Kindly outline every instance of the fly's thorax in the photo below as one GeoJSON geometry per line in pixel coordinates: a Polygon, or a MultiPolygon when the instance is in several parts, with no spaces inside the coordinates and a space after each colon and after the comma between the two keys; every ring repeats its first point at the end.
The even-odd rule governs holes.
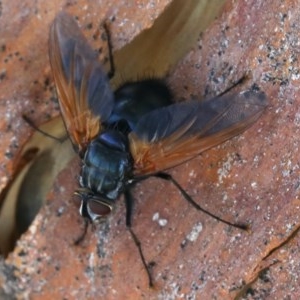
{"type": "Polygon", "coordinates": [[[80,182],[81,187],[91,190],[92,193],[113,200],[117,199],[117,198],[124,189],[128,181],[131,177],[132,169],[132,160],[129,149],[127,137],[121,133],[113,130],[107,130],[94,139],[88,146],[83,159],[83,163],[81,171],[80,182]]]}

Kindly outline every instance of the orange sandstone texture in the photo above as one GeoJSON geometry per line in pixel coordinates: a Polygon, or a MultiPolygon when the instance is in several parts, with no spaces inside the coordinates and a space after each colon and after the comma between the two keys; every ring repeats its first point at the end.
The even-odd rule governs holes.
{"type": "MultiPolygon", "coordinates": [[[[300,225],[299,208],[299,134],[300,129],[299,98],[299,41],[300,7],[298,1],[242,1],[227,1],[221,14],[198,39],[192,48],[174,69],[169,70],[168,81],[180,101],[194,97],[201,99],[219,94],[247,73],[249,79],[236,89],[245,90],[255,83],[267,94],[270,104],[261,119],[242,135],[206,152],[189,162],[169,171],[185,190],[203,207],[227,220],[251,224],[251,231],[247,233],[224,225],[197,211],[184,201],[176,189],[167,182],[151,179],[136,186],[134,193],[136,201],[132,227],[140,238],[145,256],[149,263],[154,262],[152,269],[155,288],[149,289],[146,275],[139,258],[137,250],[125,227],[125,208],[122,199],[106,222],[89,231],[82,245],[74,247],[74,241],[81,233],[83,223],[73,202],[73,192],[76,187],[80,163],[78,158],[72,160],[56,179],[47,197],[47,201],[27,233],[20,239],[16,248],[0,266],[1,295],[9,295],[24,299],[102,299],[178,299],[250,299],[299,298],[300,235],[296,233],[300,225]]],[[[61,6],[78,16],[87,37],[98,33],[93,24],[100,24],[103,19],[116,16],[111,25],[114,47],[120,49],[141,31],[150,27],[170,1],[135,1],[135,6],[128,6],[120,1],[103,1],[101,7],[93,2],[52,2],[38,6],[26,1],[21,5],[2,2],[1,29],[1,96],[0,100],[1,124],[1,189],[5,186],[12,173],[14,158],[32,131],[20,117],[25,111],[39,124],[59,113],[47,56],[47,40],[49,24],[61,6]]],[[[100,39],[92,41],[94,48],[105,46],[100,39]]]]}

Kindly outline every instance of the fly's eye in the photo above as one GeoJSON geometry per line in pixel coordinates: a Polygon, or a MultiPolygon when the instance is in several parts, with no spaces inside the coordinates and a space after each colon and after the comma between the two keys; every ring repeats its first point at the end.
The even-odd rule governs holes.
{"type": "Polygon", "coordinates": [[[96,200],[90,199],[89,199],[88,203],[89,211],[94,215],[98,217],[105,217],[110,214],[110,213],[112,209],[110,206],[102,202],[96,200]]]}

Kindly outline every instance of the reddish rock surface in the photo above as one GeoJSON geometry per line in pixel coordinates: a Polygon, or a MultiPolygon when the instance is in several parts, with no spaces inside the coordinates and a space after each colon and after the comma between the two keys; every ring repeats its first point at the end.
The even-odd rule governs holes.
{"type": "MultiPolygon", "coordinates": [[[[225,90],[245,74],[250,78],[236,89],[243,91],[255,83],[267,95],[270,105],[259,121],[243,134],[170,171],[183,188],[204,208],[232,222],[245,222],[251,224],[251,231],[247,233],[225,225],[197,211],[184,201],[176,189],[167,182],[151,179],[137,186],[134,192],[136,200],[133,227],[140,239],[147,262],[155,262],[152,271],[156,288],[149,290],[147,277],[139,259],[137,250],[125,226],[125,208],[122,200],[106,222],[89,231],[83,243],[76,247],[73,242],[81,233],[83,223],[73,202],[73,192],[77,185],[79,159],[74,159],[57,177],[47,198],[47,202],[26,234],[20,239],[16,248],[0,266],[1,295],[9,295],[24,299],[168,299],[296,299],[300,298],[299,277],[300,256],[299,175],[300,118],[299,109],[299,50],[300,8],[298,1],[242,1],[227,1],[220,17],[199,38],[193,48],[169,75],[168,81],[180,100],[196,96],[200,99],[216,95],[225,90]]],[[[101,9],[93,2],[54,2],[38,8],[28,1],[20,5],[12,1],[0,7],[1,49],[0,85],[1,91],[0,112],[3,117],[0,123],[1,133],[1,189],[5,186],[13,174],[14,158],[33,130],[20,117],[26,111],[38,125],[56,115],[58,110],[47,55],[47,38],[49,25],[61,5],[65,7],[87,25],[86,34],[93,34],[88,25],[113,15],[117,17],[112,24],[114,46],[119,49],[144,28],[148,29],[169,1],[137,1],[139,11],[122,3],[101,5],[101,9]],[[122,26],[126,19],[132,25],[122,26]]]]}

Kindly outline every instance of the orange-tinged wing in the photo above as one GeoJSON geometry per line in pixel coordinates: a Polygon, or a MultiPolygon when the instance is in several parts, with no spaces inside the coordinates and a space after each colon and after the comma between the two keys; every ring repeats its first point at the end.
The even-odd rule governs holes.
{"type": "Polygon", "coordinates": [[[173,167],[186,161],[194,157],[202,152],[223,142],[239,134],[255,122],[262,113],[267,104],[266,96],[261,92],[247,91],[243,93],[230,95],[225,95],[204,101],[191,101],[174,104],[147,114],[139,122],[135,130],[129,134],[130,148],[134,161],[134,172],[136,176],[140,176],[152,174],[173,167]]]}
{"type": "Polygon", "coordinates": [[[61,112],[65,125],[71,140],[76,150],[81,153],[89,142],[101,131],[101,123],[107,120],[113,108],[113,93],[110,88],[108,79],[100,64],[97,60],[96,54],[88,44],[86,39],[81,32],[77,24],[70,15],[63,12],[58,14],[53,23],[50,30],[49,47],[49,53],[50,61],[58,95],[61,112]]]}

